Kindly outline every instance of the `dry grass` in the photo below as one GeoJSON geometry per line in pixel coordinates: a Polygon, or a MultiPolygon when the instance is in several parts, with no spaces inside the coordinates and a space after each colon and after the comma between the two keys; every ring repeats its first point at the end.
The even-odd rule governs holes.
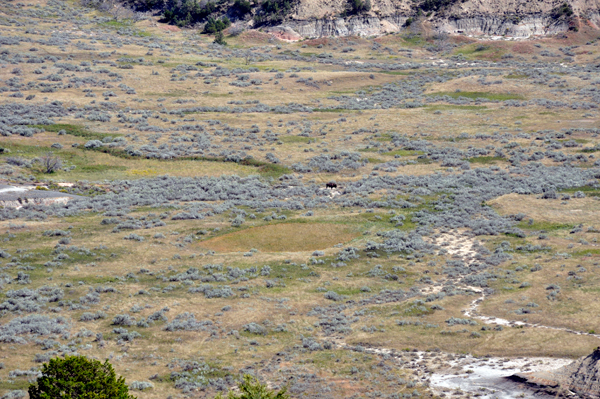
{"type": "Polygon", "coordinates": [[[205,241],[200,244],[202,247],[221,252],[247,251],[253,248],[266,252],[301,252],[325,249],[339,243],[346,243],[359,235],[355,228],[337,224],[311,223],[281,223],[245,229],[205,241]]]}
{"type": "Polygon", "coordinates": [[[509,214],[524,213],[529,218],[533,218],[535,222],[544,222],[558,224],[571,224],[588,223],[596,221],[600,216],[600,203],[596,197],[577,198],[573,198],[567,201],[565,205],[561,200],[547,200],[539,198],[541,196],[529,195],[508,194],[488,202],[495,209],[502,214],[509,214]]]}

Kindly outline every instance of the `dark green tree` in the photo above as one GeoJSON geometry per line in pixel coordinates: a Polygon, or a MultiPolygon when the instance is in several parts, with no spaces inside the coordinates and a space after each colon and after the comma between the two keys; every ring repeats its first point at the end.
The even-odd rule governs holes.
{"type": "Polygon", "coordinates": [[[346,15],[354,15],[359,14],[370,11],[371,7],[371,1],[369,0],[350,0],[348,4],[347,5],[345,12],[346,15]]]}
{"type": "Polygon", "coordinates": [[[572,8],[569,4],[565,2],[561,5],[555,8],[551,13],[552,18],[557,19],[561,18],[562,17],[569,18],[573,16],[574,12],[572,8]]]}
{"type": "Polygon", "coordinates": [[[228,28],[231,24],[231,22],[226,15],[221,19],[216,19],[212,17],[209,17],[205,25],[204,29],[204,33],[215,33],[220,32],[228,28]]]}
{"type": "Polygon", "coordinates": [[[228,44],[227,43],[224,38],[223,32],[222,31],[218,31],[215,35],[214,43],[224,46],[228,44]]]}
{"type": "Polygon", "coordinates": [[[216,11],[216,4],[210,1],[203,6],[201,6],[198,0],[184,0],[180,1],[169,1],[165,4],[165,8],[163,14],[162,22],[179,25],[180,26],[188,26],[201,21],[216,11]]]}
{"type": "Polygon", "coordinates": [[[428,12],[435,11],[439,11],[450,7],[456,3],[463,0],[424,0],[420,5],[419,3],[418,8],[423,11],[428,12]]]}
{"type": "Polygon", "coordinates": [[[236,12],[238,16],[242,17],[251,12],[252,8],[251,3],[247,0],[235,0],[234,5],[235,12],[236,12]]]}
{"type": "MultiPolygon", "coordinates": [[[[265,384],[261,384],[256,378],[246,374],[243,381],[238,386],[240,392],[236,393],[230,389],[226,399],[288,399],[290,398],[285,387],[277,392],[275,392],[267,387],[265,384]]],[[[215,399],[225,399],[220,393],[215,399]]]]}
{"type": "Polygon", "coordinates": [[[294,6],[297,2],[297,0],[264,0],[261,4],[260,10],[254,17],[255,22],[259,25],[264,24],[272,24],[281,22],[288,18],[294,6]]]}
{"type": "Polygon", "coordinates": [[[63,359],[55,358],[44,364],[41,371],[42,375],[36,382],[30,385],[28,390],[30,399],[137,399],[129,393],[128,388],[123,377],[117,378],[114,370],[108,360],[104,363],[81,356],[67,356],[63,359]]]}

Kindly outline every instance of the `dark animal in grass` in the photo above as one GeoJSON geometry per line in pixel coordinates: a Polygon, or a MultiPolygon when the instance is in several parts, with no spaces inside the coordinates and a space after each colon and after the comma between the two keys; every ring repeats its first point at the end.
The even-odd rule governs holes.
{"type": "Polygon", "coordinates": [[[336,183],[332,181],[327,183],[326,184],[326,188],[333,189],[338,187],[337,183],[336,183]]]}

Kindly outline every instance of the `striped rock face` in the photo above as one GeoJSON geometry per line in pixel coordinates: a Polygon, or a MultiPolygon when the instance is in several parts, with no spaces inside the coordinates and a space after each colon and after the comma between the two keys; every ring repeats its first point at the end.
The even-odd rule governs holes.
{"type": "Polygon", "coordinates": [[[535,387],[552,394],[563,396],[571,396],[575,394],[580,397],[592,399],[600,397],[600,346],[592,353],[556,370],[516,374],[508,378],[516,381],[521,382],[531,387],[535,387]]]}

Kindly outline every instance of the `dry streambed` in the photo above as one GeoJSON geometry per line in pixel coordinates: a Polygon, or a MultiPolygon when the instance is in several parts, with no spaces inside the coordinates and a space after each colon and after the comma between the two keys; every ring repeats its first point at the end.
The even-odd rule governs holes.
{"type": "MultiPolygon", "coordinates": [[[[481,359],[463,355],[459,356],[448,354],[441,354],[436,357],[424,352],[415,352],[411,354],[415,359],[412,366],[427,364],[435,370],[426,381],[435,393],[441,396],[458,396],[471,393],[481,397],[498,398],[502,399],[527,397],[535,393],[536,397],[553,397],[548,394],[537,392],[505,378],[518,373],[553,370],[571,363],[571,359],[532,357],[522,357],[514,359],[508,359],[489,357],[481,359]],[[429,362],[422,362],[429,357],[429,362]]],[[[472,301],[468,307],[462,311],[465,316],[479,320],[487,325],[512,326],[518,326],[562,331],[578,335],[588,335],[600,338],[600,334],[592,334],[565,328],[556,327],[510,320],[488,315],[482,315],[478,313],[478,309],[486,297],[485,291],[478,287],[468,286],[461,284],[460,279],[455,279],[454,284],[458,288],[478,293],[479,297],[472,301]]],[[[473,263],[475,251],[471,248],[477,243],[471,238],[456,234],[444,233],[431,242],[444,248],[455,257],[460,257],[466,264],[473,263]]],[[[372,353],[393,356],[395,352],[385,349],[372,349],[372,353]]],[[[412,363],[403,363],[404,368],[412,363]]]]}
{"type": "MultiPolygon", "coordinates": [[[[543,358],[523,358],[511,359],[493,358],[477,359],[470,356],[465,356],[449,362],[450,367],[445,370],[438,371],[432,374],[430,380],[430,385],[435,393],[441,396],[452,396],[458,392],[475,393],[482,397],[507,399],[531,396],[535,392],[505,378],[514,374],[525,371],[531,372],[558,368],[569,364],[573,360],[567,359],[543,358]]],[[[537,392],[536,397],[542,398],[551,396],[537,392]]]]}
{"type": "Polygon", "coordinates": [[[78,196],[49,190],[45,186],[23,185],[9,185],[0,183],[0,206],[11,208],[19,209],[28,204],[43,205],[50,205],[56,203],[60,203],[64,204],[78,196]]]}
{"type": "MultiPolygon", "coordinates": [[[[546,329],[566,332],[578,335],[588,335],[600,338],[600,334],[593,334],[560,327],[549,326],[505,319],[489,315],[483,315],[478,312],[478,309],[485,299],[486,295],[485,291],[481,288],[467,285],[461,283],[461,278],[454,278],[451,282],[458,288],[467,291],[478,293],[479,297],[472,301],[471,303],[463,312],[465,316],[479,320],[486,324],[504,326],[517,326],[546,329]]],[[[446,249],[454,258],[458,257],[469,266],[474,260],[475,251],[472,249],[477,243],[467,235],[461,237],[457,234],[446,233],[441,235],[436,239],[432,240],[433,244],[439,245],[446,249]]]]}
{"type": "MultiPolygon", "coordinates": [[[[363,352],[394,359],[397,365],[405,369],[411,370],[421,384],[429,386],[433,393],[442,397],[469,397],[473,395],[484,398],[493,398],[504,399],[528,397],[534,395],[539,398],[550,398],[553,397],[540,391],[536,391],[516,382],[510,380],[506,377],[519,373],[526,373],[557,369],[571,363],[571,359],[539,357],[521,357],[514,359],[495,357],[486,357],[478,358],[468,355],[460,355],[442,352],[431,352],[415,351],[407,352],[384,348],[360,348],[363,352]]],[[[342,342],[338,342],[338,346],[344,349],[357,350],[342,342]]]]}

